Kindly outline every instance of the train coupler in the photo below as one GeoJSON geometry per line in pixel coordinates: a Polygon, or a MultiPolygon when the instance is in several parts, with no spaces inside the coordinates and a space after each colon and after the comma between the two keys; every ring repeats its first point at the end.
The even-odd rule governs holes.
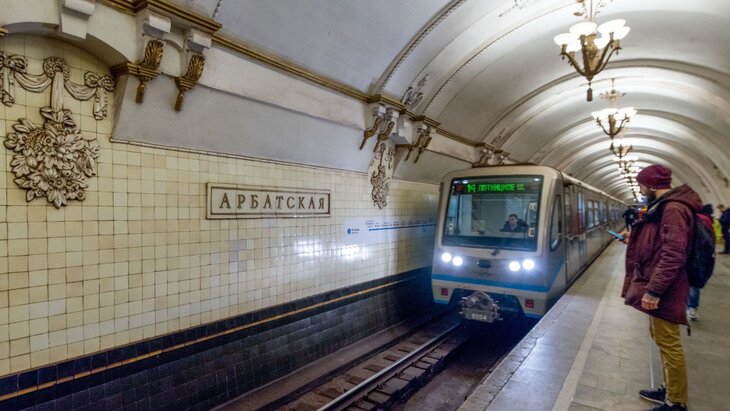
{"type": "Polygon", "coordinates": [[[462,297],[459,303],[461,310],[461,315],[466,319],[491,323],[497,320],[501,319],[498,305],[496,303],[489,295],[481,291],[477,291],[466,297],[462,297]]]}

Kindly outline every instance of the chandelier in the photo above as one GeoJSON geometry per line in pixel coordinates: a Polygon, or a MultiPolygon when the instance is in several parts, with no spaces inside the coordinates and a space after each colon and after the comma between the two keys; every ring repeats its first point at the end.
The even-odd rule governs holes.
{"type": "Polygon", "coordinates": [[[611,108],[607,108],[599,111],[592,112],[592,115],[598,125],[606,135],[608,135],[611,141],[610,150],[617,157],[621,158],[628,154],[632,149],[631,145],[625,147],[623,144],[623,135],[630,120],[637,112],[633,107],[615,108],[616,102],[619,98],[625,95],[625,93],[619,93],[614,86],[614,79],[611,80],[612,87],[610,91],[600,94],[601,98],[609,101],[611,108]],[[621,138],[617,146],[614,139],[619,134],[621,138]]]}
{"type": "Polygon", "coordinates": [[[614,140],[617,135],[623,136],[626,126],[632,116],[636,115],[636,110],[632,107],[629,107],[620,109],[610,108],[591,113],[597,124],[611,140],[610,150],[614,155],[619,156],[622,152],[621,156],[628,154],[631,150],[631,146],[625,147],[621,138],[617,146],[614,140]]]}
{"type": "Polygon", "coordinates": [[[638,201],[642,196],[639,185],[636,178],[640,170],[640,168],[634,165],[638,158],[637,156],[630,156],[622,155],[620,156],[616,155],[613,160],[617,162],[619,171],[632,193],[635,200],[638,201]]]}
{"type": "Polygon", "coordinates": [[[561,57],[564,61],[567,56],[570,65],[582,76],[588,80],[587,101],[592,101],[592,90],[591,85],[593,77],[603,70],[613,54],[621,50],[620,42],[629,32],[630,28],[625,25],[625,20],[617,19],[609,21],[598,26],[593,20],[596,12],[593,8],[591,0],[591,10],[586,15],[589,21],[578,23],[572,26],[568,33],[560,34],[554,37],[554,42],[561,47],[561,57]],[[576,59],[576,54],[580,50],[582,57],[582,67],[576,59]]]}

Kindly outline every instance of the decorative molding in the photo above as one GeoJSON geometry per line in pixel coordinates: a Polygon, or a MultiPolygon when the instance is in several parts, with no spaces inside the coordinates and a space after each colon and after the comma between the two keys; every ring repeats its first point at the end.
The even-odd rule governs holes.
{"type": "Polygon", "coordinates": [[[123,75],[130,74],[139,78],[139,84],[137,88],[135,101],[138,103],[143,103],[147,83],[156,77],[160,74],[159,67],[162,59],[164,48],[164,43],[156,38],[148,41],[145,47],[144,57],[137,63],[124,63],[111,68],[112,74],[116,77],[123,75]]]}
{"type": "Polygon", "coordinates": [[[436,131],[438,134],[463,144],[475,147],[479,145],[480,143],[473,141],[444,129],[440,127],[436,127],[436,131]]]}
{"type": "Polygon", "coordinates": [[[212,17],[214,20],[217,16],[220,10],[223,0],[218,0],[216,6],[212,15],[212,17]]]}
{"type": "Polygon", "coordinates": [[[64,89],[75,99],[85,101],[94,98],[93,115],[98,121],[107,117],[107,100],[106,93],[114,91],[114,82],[110,76],[86,71],[83,85],[70,81],[70,69],[65,60],[57,57],[46,58],[43,63],[43,73],[36,75],[27,72],[27,60],[24,56],[10,55],[0,52],[0,76],[2,80],[0,91],[3,104],[11,107],[15,101],[15,83],[30,92],[41,93],[51,86],[50,107],[40,108],[40,114],[45,119],[43,125],[35,125],[30,120],[22,118],[12,125],[14,132],[8,134],[4,142],[5,147],[15,152],[10,164],[17,185],[26,190],[26,201],[30,202],[36,197],[44,197],[57,208],[66,205],[68,200],[84,200],[88,186],[87,178],[96,175],[96,162],[100,149],[95,137],[82,136],[70,110],[64,108],[63,99],[64,89]]]}
{"type": "Polygon", "coordinates": [[[399,114],[394,108],[388,107],[382,104],[372,104],[370,112],[371,112],[373,119],[373,124],[363,132],[363,138],[359,147],[360,151],[363,149],[368,139],[376,135],[376,133],[378,142],[374,148],[373,152],[377,152],[381,143],[385,141],[391,134],[396,124],[399,114]]]}
{"type": "Polygon", "coordinates": [[[532,3],[534,3],[541,0],[513,0],[513,5],[508,9],[500,14],[499,15],[500,18],[508,14],[516,9],[523,9],[525,8],[532,3]]]}
{"type": "Polygon", "coordinates": [[[103,4],[115,9],[116,10],[122,12],[126,14],[133,15],[135,14],[134,5],[134,0],[96,0],[101,4],[103,4]]]}
{"type": "Polygon", "coordinates": [[[484,144],[481,148],[479,148],[477,161],[472,164],[472,168],[482,167],[486,167],[490,165],[490,161],[493,157],[495,152],[494,148],[488,145],[484,144]]]}
{"type": "Polygon", "coordinates": [[[205,62],[205,58],[202,54],[196,53],[191,53],[186,72],[181,77],[175,77],[175,83],[179,91],[176,100],[174,107],[175,111],[180,111],[184,100],[184,94],[196,85],[203,72],[205,62]]]}
{"type": "Polygon", "coordinates": [[[493,165],[504,165],[506,161],[509,157],[509,153],[503,150],[495,150],[494,153],[494,160],[493,165]]]}
{"type": "Polygon", "coordinates": [[[145,47],[143,58],[137,64],[138,68],[136,72],[130,73],[137,75],[140,81],[137,89],[136,102],[141,103],[144,101],[143,100],[147,82],[153,79],[160,74],[159,67],[161,63],[164,51],[164,42],[156,39],[153,39],[148,41],[145,47]]]}
{"type": "Polygon", "coordinates": [[[75,40],[84,40],[88,32],[88,22],[95,9],[95,0],[59,0],[60,12],[60,24],[57,30],[60,35],[71,38],[75,40]]]}
{"type": "Polygon", "coordinates": [[[430,32],[459,7],[467,1],[465,0],[453,0],[448,4],[420,30],[404,49],[398,54],[372,89],[377,93],[382,93],[385,87],[400,66],[430,32]]]}
{"type": "Polygon", "coordinates": [[[396,151],[395,147],[389,145],[384,142],[376,146],[377,150],[372,165],[378,164],[371,168],[372,172],[369,171],[370,179],[370,183],[372,186],[371,197],[374,203],[380,210],[387,206],[389,191],[389,185],[394,170],[393,165],[393,161],[395,157],[396,151]]]}
{"type": "Polygon", "coordinates": [[[413,162],[414,164],[417,163],[421,155],[427,148],[430,144],[432,140],[432,127],[423,123],[416,126],[416,136],[412,144],[399,144],[395,146],[395,150],[406,149],[407,153],[403,161],[408,161],[413,151],[417,149],[417,153],[413,162]]]}
{"type": "Polygon", "coordinates": [[[511,134],[512,133],[508,133],[506,128],[502,128],[498,134],[492,141],[491,145],[495,147],[499,147],[506,142],[509,138],[511,134]]]}
{"type": "Polygon", "coordinates": [[[428,79],[429,75],[427,74],[420,79],[415,88],[412,86],[408,87],[408,88],[401,99],[401,103],[407,107],[412,110],[421,102],[423,98],[423,94],[422,89],[425,85],[428,79]]]}
{"type": "Polygon", "coordinates": [[[98,2],[107,5],[127,14],[134,15],[143,10],[148,9],[171,16],[177,22],[187,28],[193,27],[209,34],[215,33],[221,29],[222,25],[218,22],[211,18],[202,14],[198,13],[169,0],[98,0],[98,2]]]}
{"type": "Polygon", "coordinates": [[[584,17],[588,21],[594,21],[595,17],[600,13],[601,9],[605,7],[609,4],[613,2],[613,0],[597,0],[594,7],[593,0],[589,0],[589,4],[586,4],[586,0],[574,0],[579,6],[576,12],[573,13],[574,16],[580,17],[584,17]]]}
{"type": "Polygon", "coordinates": [[[484,167],[496,166],[500,165],[504,165],[509,158],[509,153],[505,151],[500,149],[496,149],[490,145],[484,144],[479,148],[478,159],[472,165],[473,168],[484,167]]]}

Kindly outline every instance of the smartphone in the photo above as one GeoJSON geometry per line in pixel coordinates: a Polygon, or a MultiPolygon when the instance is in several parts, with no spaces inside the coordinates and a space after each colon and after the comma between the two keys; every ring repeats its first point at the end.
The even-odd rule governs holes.
{"type": "Polygon", "coordinates": [[[622,241],[626,238],[624,236],[614,231],[610,230],[606,230],[608,233],[609,234],[615,237],[620,241],[622,241]]]}

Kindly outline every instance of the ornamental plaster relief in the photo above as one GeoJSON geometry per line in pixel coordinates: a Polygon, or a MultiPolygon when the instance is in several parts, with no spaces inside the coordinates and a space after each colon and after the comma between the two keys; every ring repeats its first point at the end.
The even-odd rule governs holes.
{"type": "Polygon", "coordinates": [[[101,75],[88,71],[84,73],[84,85],[70,81],[70,68],[64,59],[56,57],[44,58],[42,74],[28,73],[28,60],[23,56],[7,54],[0,50],[0,96],[5,106],[12,107],[16,100],[16,84],[28,92],[41,93],[50,87],[50,105],[39,109],[44,121],[42,125],[37,125],[27,118],[21,118],[12,126],[13,132],[8,133],[3,145],[15,153],[10,164],[17,185],[26,190],[26,201],[30,202],[37,197],[44,197],[57,208],[66,205],[68,200],[85,200],[88,186],[87,179],[96,175],[96,160],[99,155],[99,147],[95,136],[83,135],[73,118],[73,113],[64,107],[64,90],[73,98],[84,101],[94,98],[93,115],[96,120],[102,120],[107,116],[108,92],[114,92],[114,82],[109,75],[101,75]]]}

